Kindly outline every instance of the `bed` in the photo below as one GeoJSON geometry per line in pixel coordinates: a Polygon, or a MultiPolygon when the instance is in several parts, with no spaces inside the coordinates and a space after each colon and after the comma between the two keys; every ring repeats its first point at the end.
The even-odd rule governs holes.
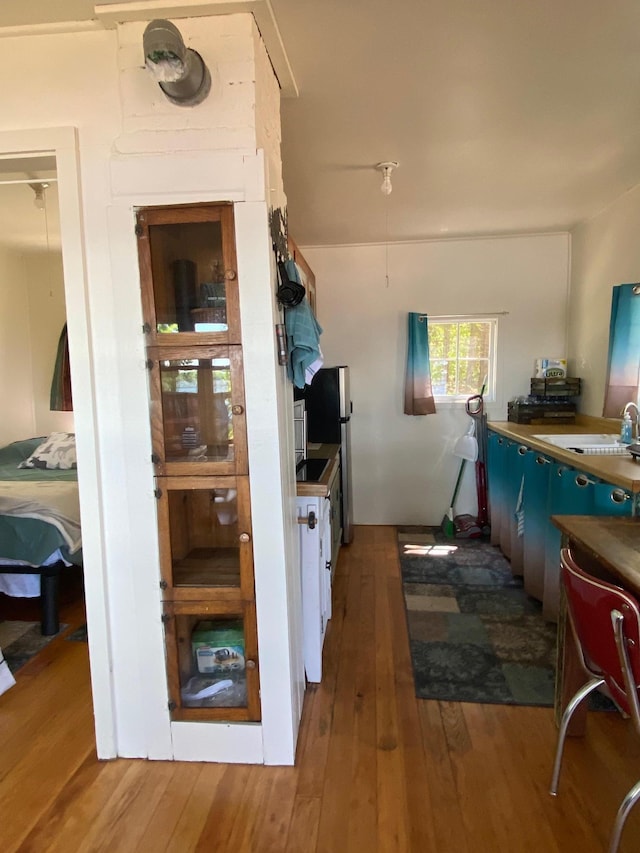
{"type": "Polygon", "coordinates": [[[49,436],[16,441],[0,449],[0,593],[17,597],[41,597],[42,634],[49,635],[59,632],[58,589],[60,574],[68,566],[82,567],[81,535],[74,436],[69,433],[53,433],[49,436]]]}

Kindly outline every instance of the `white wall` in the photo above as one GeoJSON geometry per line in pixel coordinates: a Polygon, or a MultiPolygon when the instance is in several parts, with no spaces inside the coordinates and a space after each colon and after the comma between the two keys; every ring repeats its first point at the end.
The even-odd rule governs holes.
{"type": "MultiPolygon", "coordinates": [[[[8,64],[24,69],[13,86],[3,90],[0,129],[16,151],[15,134],[30,128],[77,127],[81,204],[82,251],[65,260],[65,277],[71,261],[87,271],[83,290],[76,289],[67,301],[72,369],[75,355],[82,369],[74,374],[74,402],[78,444],[89,633],[94,694],[99,696],[98,755],[293,763],[301,698],[301,650],[295,639],[299,632],[299,585],[295,530],[295,489],[292,449],[278,428],[290,405],[282,369],[277,366],[274,325],[277,318],[271,268],[265,157],[257,147],[256,118],[278,109],[277,83],[266,59],[256,54],[257,37],[251,14],[179,20],[184,40],[204,57],[214,76],[211,95],[199,106],[187,109],[170,104],[143,66],[142,35],[146,22],[129,23],[114,30],[3,38],[3,57],[8,64]],[[242,316],[253,333],[245,362],[256,581],[263,725],[172,724],[168,717],[158,550],[139,274],[134,224],[136,206],[229,200],[236,204],[239,280],[242,306],[262,306],[262,317],[242,316]],[[110,735],[100,728],[111,700],[116,724],[110,735]],[[256,92],[256,75],[270,73],[256,92]],[[267,474],[257,469],[268,458],[267,474]]],[[[273,132],[279,118],[270,114],[269,153],[271,176],[279,177],[279,136],[273,132]]],[[[60,202],[64,248],[65,210],[60,202]]],[[[59,185],[61,197],[75,189],[59,185]]]]}
{"type": "MultiPolygon", "coordinates": [[[[317,278],[318,317],[324,331],[320,341],[326,364],[347,364],[351,367],[354,509],[355,524],[439,524],[448,506],[460,462],[452,453],[454,441],[466,430],[469,422],[463,407],[440,407],[436,416],[412,417],[403,415],[403,389],[406,354],[406,314],[412,311],[436,315],[506,311],[509,315],[499,318],[497,400],[487,406],[489,419],[506,420],[508,399],[528,392],[535,357],[564,353],[570,239],[566,234],[442,241],[388,246],[389,286],[385,281],[385,246],[303,247],[303,251],[317,278]]],[[[473,485],[465,492],[467,501],[473,499],[473,485]]]]}
{"type": "Polygon", "coordinates": [[[59,251],[30,253],[25,258],[28,284],[33,400],[35,423],[34,435],[46,435],[54,431],[74,431],[73,412],[58,412],[50,410],[50,393],[59,337],[66,319],[62,259],[59,251]]]}
{"type": "Polygon", "coordinates": [[[569,316],[569,345],[570,369],[582,378],[581,412],[602,417],[606,377],[612,289],[615,285],[640,281],[640,186],[637,186],[614,202],[597,216],[577,227],[572,233],[571,308],[569,316]]]}
{"type": "Polygon", "coordinates": [[[33,401],[32,359],[30,343],[28,280],[23,253],[1,246],[0,251],[0,361],[4,367],[0,372],[0,412],[0,445],[35,435],[35,417],[33,401]]]}

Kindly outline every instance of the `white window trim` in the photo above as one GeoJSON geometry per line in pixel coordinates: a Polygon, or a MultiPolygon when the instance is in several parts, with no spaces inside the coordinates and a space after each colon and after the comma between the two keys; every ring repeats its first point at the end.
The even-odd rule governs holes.
{"type": "MultiPolygon", "coordinates": [[[[497,367],[497,346],[499,327],[499,312],[493,314],[464,314],[428,316],[428,322],[429,326],[448,323],[458,323],[483,322],[492,324],[492,329],[489,359],[489,371],[487,377],[486,387],[483,396],[484,403],[496,403],[497,367]]],[[[434,393],[435,403],[442,408],[457,408],[463,406],[472,394],[454,396],[448,395],[438,395],[434,393]]],[[[481,393],[479,387],[475,393],[481,393]]]]}

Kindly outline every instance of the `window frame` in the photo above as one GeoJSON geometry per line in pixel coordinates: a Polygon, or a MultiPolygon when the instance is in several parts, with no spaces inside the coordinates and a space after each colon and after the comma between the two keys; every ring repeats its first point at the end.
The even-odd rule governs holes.
{"type": "MultiPolygon", "coordinates": [[[[487,378],[483,398],[485,403],[496,402],[497,349],[499,326],[499,316],[495,314],[470,314],[428,316],[429,335],[433,326],[446,324],[459,326],[468,323],[486,323],[490,325],[490,334],[487,378]]],[[[465,404],[472,394],[443,395],[434,393],[434,399],[437,405],[441,406],[445,405],[457,406],[465,404]]],[[[480,387],[473,393],[480,393],[480,387]]],[[[430,351],[430,361],[432,356],[430,351]]]]}

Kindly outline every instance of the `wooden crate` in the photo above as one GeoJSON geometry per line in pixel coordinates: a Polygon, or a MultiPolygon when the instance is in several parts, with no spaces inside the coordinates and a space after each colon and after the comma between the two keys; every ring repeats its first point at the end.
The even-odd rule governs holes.
{"type": "Polygon", "coordinates": [[[558,425],[575,423],[576,407],[574,403],[562,401],[537,403],[508,402],[508,421],[521,424],[540,425],[558,425]]]}
{"type": "Polygon", "coordinates": [[[581,382],[579,378],[560,377],[556,378],[531,378],[531,395],[539,397],[572,397],[579,396],[581,388],[581,382]]]}

